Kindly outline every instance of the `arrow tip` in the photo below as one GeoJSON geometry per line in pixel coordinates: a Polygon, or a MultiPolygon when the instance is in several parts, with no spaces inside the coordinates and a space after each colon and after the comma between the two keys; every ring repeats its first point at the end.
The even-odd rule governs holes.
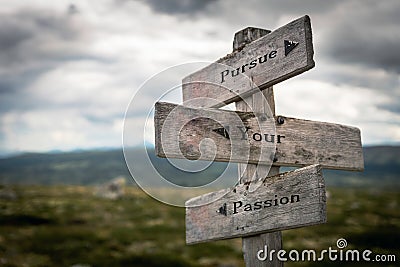
{"type": "Polygon", "coordinates": [[[287,56],[299,43],[294,41],[284,40],[285,56],[287,56]]]}

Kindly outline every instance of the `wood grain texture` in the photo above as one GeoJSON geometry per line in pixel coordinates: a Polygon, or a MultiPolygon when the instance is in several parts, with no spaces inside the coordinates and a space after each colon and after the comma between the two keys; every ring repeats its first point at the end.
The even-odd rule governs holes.
{"type": "Polygon", "coordinates": [[[272,117],[263,113],[243,112],[206,108],[200,109],[190,108],[173,104],[160,102],[155,105],[156,154],[161,157],[165,157],[210,160],[216,161],[261,164],[268,164],[272,162],[274,166],[303,166],[317,163],[328,169],[336,169],[360,171],[364,168],[360,132],[359,128],[330,123],[298,119],[280,116],[272,117]],[[224,128],[229,135],[229,139],[215,130],[224,128]],[[241,132],[245,129],[248,129],[246,133],[241,132]]]}
{"type": "MultiPolygon", "coordinates": [[[[314,67],[311,24],[309,16],[304,16],[254,41],[244,45],[239,45],[240,49],[237,50],[214,63],[184,78],[182,86],[183,98],[184,102],[198,98],[208,98],[217,100],[220,103],[211,105],[214,107],[219,107],[238,100],[259,90],[263,90],[275,84],[304,72],[314,67]],[[299,44],[287,54],[285,52],[285,41],[292,41],[299,44]]],[[[199,100],[196,105],[205,107],[209,105],[209,101],[199,100]]]]}
{"type": "Polygon", "coordinates": [[[242,50],[246,44],[248,44],[272,32],[269,30],[258,28],[252,27],[248,27],[246,28],[241,30],[236,33],[235,34],[233,42],[233,51],[235,51],[242,50]]]}
{"type": "Polygon", "coordinates": [[[259,233],[276,231],[323,223],[326,222],[326,210],[325,187],[320,165],[312,165],[293,171],[239,185],[233,188],[218,191],[194,198],[186,202],[186,242],[190,244],[208,241],[253,235],[259,233]],[[205,205],[210,197],[215,198],[216,194],[222,197],[217,200],[205,205]]]}
{"type": "Polygon", "coordinates": [[[331,123],[297,119],[281,116],[277,116],[284,120],[283,124],[276,123],[276,131],[277,135],[285,136],[284,141],[277,145],[275,157],[277,166],[296,166],[319,163],[325,168],[355,171],[362,171],[364,167],[360,130],[354,127],[331,123]]]}
{"type": "MultiPolygon", "coordinates": [[[[282,235],[280,231],[275,232],[266,233],[245,237],[242,238],[242,248],[245,264],[250,267],[262,267],[266,266],[273,267],[282,267],[283,263],[276,258],[267,263],[259,261],[256,255],[256,253],[266,245],[271,249],[278,251],[283,248],[282,239],[282,235]]],[[[238,101],[235,104],[237,111],[252,111],[270,114],[273,116],[275,115],[275,107],[274,96],[272,87],[269,87],[261,92],[257,92],[247,97],[247,99],[238,101]]],[[[238,164],[239,185],[257,179],[266,172],[268,177],[276,175],[279,173],[279,167],[266,165],[250,164],[238,164]]],[[[256,40],[265,35],[270,33],[272,31],[258,28],[246,28],[236,33],[234,39],[233,46],[233,50],[239,50],[245,45],[256,40]]]]}

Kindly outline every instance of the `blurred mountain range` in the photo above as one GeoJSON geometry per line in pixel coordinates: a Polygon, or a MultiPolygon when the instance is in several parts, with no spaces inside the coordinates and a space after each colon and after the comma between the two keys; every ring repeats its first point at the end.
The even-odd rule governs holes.
{"type": "MultiPolygon", "coordinates": [[[[85,185],[98,185],[119,176],[125,177],[134,184],[128,169],[121,149],[79,151],[64,153],[57,152],[53,153],[27,153],[0,159],[0,184],[36,184],[47,185],[62,184],[85,185]]],[[[400,189],[400,146],[373,146],[364,148],[365,172],[355,172],[324,170],[327,186],[352,187],[385,187],[395,189],[400,189]]],[[[190,173],[177,169],[169,163],[167,159],[155,157],[154,149],[148,149],[147,153],[156,170],[166,179],[176,184],[184,186],[197,186],[209,183],[214,180],[226,169],[226,178],[221,183],[230,186],[237,180],[237,169],[235,164],[231,164],[228,169],[226,163],[213,163],[202,172],[190,173]]],[[[133,148],[131,151],[134,164],[134,175],[150,181],[157,180],[149,177],[154,172],[147,158],[133,148]]],[[[182,165],[189,164],[195,166],[196,162],[183,162],[182,165]]],[[[154,186],[158,186],[157,182],[150,182],[154,186]]],[[[282,167],[282,171],[289,170],[282,167]]]]}

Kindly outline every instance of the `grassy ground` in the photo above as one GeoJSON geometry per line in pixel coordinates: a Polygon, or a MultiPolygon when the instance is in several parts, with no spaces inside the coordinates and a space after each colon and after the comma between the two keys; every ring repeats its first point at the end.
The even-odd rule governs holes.
{"type": "MultiPolygon", "coordinates": [[[[189,246],[184,245],[184,209],[167,206],[150,198],[138,189],[128,188],[126,196],[117,200],[104,199],[94,196],[92,187],[63,186],[42,187],[38,186],[10,187],[17,195],[16,199],[0,199],[0,266],[71,266],[79,264],[83,266],[212,266],[244,266],[242,256],[240,239],[236,239],[189,246]]],[[[328,224],[286,231],[283,233],[284,247],[288,251],[292,249],[314,249],[318,251],[330,247],[336,248],[336,240],[343,237],[347,240],[349,248],[362,250],[368,248],[375,253],[396,254],[398,264],[400,260],[399,248],[400,232],[400,193],[383,191],[344,189],[329,189],[328,208],[328,224]]],[[[297,263],[286,263],[285,266],[331,266],[329,262],[319,263],[301,262],[297,263]]],[[[387,263],[366,265],[362,262],[362,266],[391,266],[387,263]]],[[[346,266],[358,266],[353,261],[346,266]]]]}

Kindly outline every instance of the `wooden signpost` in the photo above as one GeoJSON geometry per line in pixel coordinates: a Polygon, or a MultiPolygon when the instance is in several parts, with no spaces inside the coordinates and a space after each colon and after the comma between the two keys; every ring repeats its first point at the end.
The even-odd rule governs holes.
{"type": "Polygon", "coordinates": [[[238,237],[243,237],[243,250],[246,266],[284,266],[276,259],[271,262],[260,262],[255,254],[266,245],[271,249],[278,251],[282,247],[281,230],[317,224],[326,222],[326,204],[324,180],[321,173],[321,168],[326,168],[359,171],[363,170],[363,159],[360,132],[357,128],[329,123],[308,121],[280,116],[275,116],[275,106],[272,85],[308,70],[314,66],[311,26],[309,16],[304,16],[282,27],[271,33],[265,29],[247,28],[235,34],[233,53],[216,62],[227,65],[213,64],[184,78],[182,86],[184,105],[190,102],[190,107],[158,102],[155,108],[156,150],[157,156],[235,162],[239,163],[239,184],[235,187],[207,194],[186,201],[186,240],[188,244],[238,237]],[[236,112],[216,109],[224,103],[228,103],[236,101],[236,112]],[[307,166],[291,172],[279,174],[279,166],[307,166]],[[208,137],[214,141],[214,147],[200,142],[208,137]],[[269,171],[268,164],[274,164],[269,171]],[[212,203],[208,199],[216,199],[212,203]]]}

